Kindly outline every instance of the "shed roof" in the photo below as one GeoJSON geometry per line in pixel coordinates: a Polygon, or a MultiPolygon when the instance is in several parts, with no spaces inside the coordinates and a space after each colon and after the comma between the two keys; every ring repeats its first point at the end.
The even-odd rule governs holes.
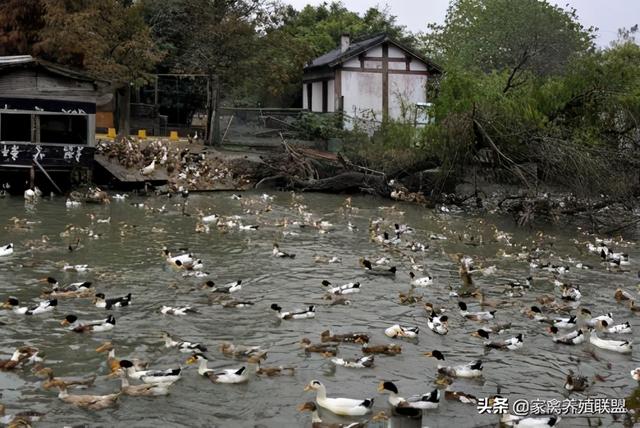
{"type": "Polygon", "coordinates": [[[384,33],[351,42],[347,50],[343,53],[340,47],[329,52],[314,59],[305,66],[305,70],[326,67],[333,68],[352,58],[361,54],[372,48],[385,43],[391,43],[404,51],[408,54],[426,64],[430,71],[440,73],[441,69],[439,65],[392,39],[384,33]]]}
{"type": "Polygon", "coordinates": [[[94,78],[85,73],[67,68],[41,59],[35,58],[29,55],[20,55],[18,56],[0,56],[0,73],[6,70],[18,68],[22,68],[41,67],[55,74],[78,80],[89,82],[102,86],[110,84],[109,81],[94,78]]]}

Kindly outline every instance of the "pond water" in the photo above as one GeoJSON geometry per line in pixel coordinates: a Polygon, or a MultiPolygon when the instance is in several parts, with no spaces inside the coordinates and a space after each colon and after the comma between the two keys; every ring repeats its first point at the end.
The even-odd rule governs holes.
{"type": "MultiPolygon", "coordinates": [[[[612,312],[616,323],[630,321],[636,332],[640,327],[638,317],[612,297],[617,286],[637,295],[640,252],[633,242],[613,245],[630,253],[631,263],[623,272],[608,271],[578,241],[594,240],[575,228],[517,229],[510,218],[446,213],[369,197],[353,197],[351,209],[344,209],[345,197],[319,194],[299,195],[306,209],[295,208],[290,193],[274,193],[268,212],[259,194],[246,193],[240,202],[227,193],[191,194],[185,211],[182,197],[129,198],[123,202],[67,208],[63,199],[44,199],[27,206],[21,198],[0,198],[0,244],[15,243],[15,254],[0,259],[1,300],[12,295],[29,304],[38,300],[44,285],[36,280],[51,275],[64,284],[87,280],[108,297],[133,293],[132,306],[113,310],[117,323],[113,331],[84,335],[69,332],[58,323],[67,314],[76,313],[82,320],[106,317],[106,310],[94,307],[89,299],[64,299],[53,313],[28,317],[1,310],[0,354],[4,360],[22,343],[39,347],[46,355],[46,363],[59,376],[100,375],[93,388],[72,393],[105,394],[118,390],[120,381],[103,378],[108,372],[105,356],[94,351],[105,339],[114,342],[118,357],[136,357],[150,362],[153,368],[188,367],[166,397],[121,397],[118,407],[97,412],[78,409],[59,401],[56,392],[42,390],[42,381],[27,368],[0,373],[0,399],[9,413],[30,409],[48,414],[38,426],[177,426],[263,427],[310,426],[310,414],[297,412],[296,406],[315,397],[302,389],[313,378],[326,383],[329,397],[375,398],[375,411],[387,409],[387,397],[376,392],[380,380],[393,380],[404,397],[433,390],[437,360],[423,356],[425,351],[442,350],[451,365],[483,359],[484,377],[473,380],[456,379],[450,388],[482,398],[495,394],[499,384],[504,397],[550,400],[567,398],[563,379],[569,369],[593,379],[596,374],[602,377],[584,393],[572,393],[571,398],[599,397],[625,398],[638,386],[628,373],[640,365],[637,350],[626,355],[593,348],[589,343],[573,347],[554,345],[544,327],[519,313],[542,294],[559,294],[550,274],[531,269],[528,262],[502,256],[522,252],[519,246],[545,242],[542,260],[558,263],[561,257],[594,265],[592,270],[571,269],[561,280],[579,284],[583,294],[581,303],[596,315],[612,312]],[[524,333],[524,347],[517,351],[485,350],[480,339],[470,336],[481,324],[461,318],[449,288],[460,286],[455,252],[472,256],[476,265],[498,267],[494,275],[474,275],[474,282],[493,300],[512,300],[514,304],[497,309],[496,322],[512,322],[512,328],[496,339],[524,333]],[[189,355],[163,347],[162,329],[184,339],[208,345],[211,368],[239,367],[245,363],[222,355],[218,347],[223,340],[243,345],[258,345],[269,351],[266,366],[295,366],[294,376],[252,378],[243,385],[213,384],[185,362],[189,355]],[[403,352],[396,356],[376,356],[374,368],[350,369],[335,366],[320,354],[305,354],[298,342],[305,336],[318,343],[322,330],[342,333],[356,331],[369,333],[372,344],[400,343],[403,352]],[[433,285],[415,291],[427,301],[449,309],[450,333],[441,337],[428,330],[423,304],[400,305],[397,293],[409,290],[410,255],[435,279],[433,285]],[[412,226],[416,232],[402,238],[430,244],[425,252],[386,248],[369,240],[368,221],[379,218],[412,226]],[[186,247],[203,261],[210,278],[185,278],[167,264],[161,252],[163,247],[186,247]],[[224,308],[208,300],[209,292],[199,289],[206,279],[221,283],[242,279],[242,289],[232,296],[256,305],[240,309],[224,308]],[[241,215],[243,224],[260,224],[257,231],[230,229],[222,232],[213,225],[209,233],[196,233],[197,210],[222,216],[241,215]],[[326,279],[337,285],[360,280],[362,292],[350,296],[351,306],[329,305],[321,281],[326,279]],[[366,275],[359,264],[360,257],[376,258],[386,255],[399,270],[395,278],[366,275]],[[269,306],[278,302],[285,310],[317,304],[316,319],[280,321],[269,306]],[[422,328],[416,341],[403,341],[385,337],[384,329],[396,323],[422,328]],[[502,294],[506,282],[523,279],[533,274],[533,288],[522,297],[511,299],[502,294]],[[334,230],[321,234],[317,228],[294,226],[293,220],[303,221],[302,210],[334,224],[334,230]],[[180,317],[160,314],[161,305],[190,305],[199,312],[180,317]],[[297,254],[295,259],[274,258],[271,253],[274,241],[285,251],[297,254]],[[90,265],[87,273],[62,272],[65,263],[90,265]],[[495,240],[494,227],[513,234],[512,245],[495,240]],[[340,256],[342,263],[326,264],[314,262],[314,256],[340,256]],[[43,234],[50,238],[46,246],[30,250],[28,241],[39,240],[43,234]],[[14,226],[13,216],[33,222],[25,229],[14,226]],[[83,228],[61,237],[67,224],[83,228]],[[80,248],[70,253],[67,247],[80,237],[80,248]],[[431,234],[445,235],[446,240],[430,240],[431,234]],[[358,227],[357,233],[347,229],[348,221],[358,227]],[[284,217],[290,221],[286,228],[279,225],[284,217]],[[132,202],[144,203],[146,208],[133,207],[132,202]],[[90,231],[100,239],[88,238],[90,231]],[[110,223],[96,222],[110,217],[110,223]]],[[[479,415],[475,405],[443,400],[438,409],[426,412],[422,425],[432,427],[496,425],[497,415],[479,415]]],[[[604,426],[623,426],[610,416],[564,416],[560,426],[592,426],[599,418],[604,426]]],[[[349,359],[362,354],[359,345],[341,344],[338,356],[349,359]]],[[[363,418],[342,419],[321,410],[323,421],[354,422],[363,418]]],[[[473,298],[466,299],[472,310],[480,310],[473,298]]],[[[384,421],[370,426],[388,426],[384,421]]]]}

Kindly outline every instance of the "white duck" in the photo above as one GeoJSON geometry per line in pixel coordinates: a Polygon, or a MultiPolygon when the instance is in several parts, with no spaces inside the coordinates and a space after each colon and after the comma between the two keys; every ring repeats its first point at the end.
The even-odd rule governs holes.
{"type": "Polygon", "coordinates": [[[155,157],[150,164],[144,167],[140,170],[141,175],[145,176],[149,176],[150,175],[154,172],[156,163],[155,157]]]}
{"type": "Polygon", "coordinates": [[[316,390],[316,401],[319,406],[328,410],[337,415],[346,416],[360,416],[368,414],[372,410],[374,399],[372,398],[362,400],[346,398],[328,398],[326,392],[326,388],[319,380],[312,380],[309,384],[305,386],[304,390],[307,391],[316,390]]]}
{"type": "Polygon", "coordinates": [[[413,272],[409,272],[410,277],[411,279],[410,284],[416,286],[421,287],[425,287],[433,284],[433,278],[430,276],[420,277],[418,278],[413,272]]]}
{"type": "Polygon", "coordinates": [[[550,428],[558,425],[562,417],[556,415],[539,417],[530,417],[516,416],[508,414],[504,414],[500,419],[501,424],[507,427],[530,428],[550,428]]]}
{"type": "Polygon", "coordinates": [[[10,243],[6,245],[0,247],[0,257],[12,255],[14,251],[14,247],[13,243],[10,243]]]}
{"type": "MultiPolygon", "coordinates": [[[[481,377],[483,368],[481,359],[467,364],[454,366],[446,366],[438,364],[437,367],[439,373],[452,377],[465,378],[481,377]]],[[[441,361],[445,360],[444,354],[437,350],[432,351],[424,354],[425,356],[429,356],[441,361]]]]}
{"type": "Polygon", "coordinates": [[[448,332],[448,316],[444,315],[438,316],[434,316],[432,313],[427,320],[427,324],[428,328],[437,334],[442,335],[446,335],[448,332]]]}
{"type": "Polygon", "coordinates": [[[120,366],[129,378],[142,380],[145,383],[153,384],[160,383],[166,383],[170,384],[178,381],[181,377],[182,368],[180,368],[161,370],[145,370],[137,371],[132,361],[126,360],[120,360],[120,366]]]}
{"type": "Polygon", "coordinates": [[[237,384],[247,382],[249,379],[249,375],[250,371],[244,366],[238,369],[211,369],[207,367],[208,361],[204,355],[200,353],[195,353],[187,360],[187,364],[193,364],[197,361],[199,364],[198,369],[198,373],[202,376],[208,377],[212,382],[217,383],[237,384]]]}
{"type": "Polygon", "coordinates": [[[408,408],[406,407],[417,409],[435,409],[439,406],[440,396],[441,396],[440,391],[436,389],[430,393],[413,396],[406,399],[398,396],[398,387],[392,382],[387,381],[379,383],[378,391],[382,393],[389,393],[388,403],[395,408],[408,408]]]}
{"type": "Polygon", "coordinates": [[[58,303],[57,299],[45,300],[39,302],[36,306],[28,307],[20,307],[18,298],[13,297],[9,297],[5,303],[1,307],[4,309],[11,309],[14,313],[22,315],[36,315],[45,313],[53,311],[56,307],[58,303]]]}
{"type": "MultiPolygon", "coordinates": [[[[327,290],[330,294],[339,295],[351,294],[360,292],[360,282],[350,282],[340,286],[332,287],[327,290]]],[[[323,279],[322,285],[328,287],[332,285],[329,281],[323,279]]]]}
{"type": "Polygon", "coordinates": [[[404,337],[405,338],[416,338],[419,332],[419,327],[404,327],[398,324],[395,324],[385,330],[385,335],[392,338],[404,337]]]}
{"type": "MultiPolygon", "coordinates": [[[[590,343],[595,346],[599,348],[616,352],[623,353],[632,353],[632,343],[629,341],[624,341],[610,340],[602,339],[598,337],[595,330],[590,333],[590,343]]],[[[605,330],[601,321],[596,324],[596,330],[605,330]]]]}

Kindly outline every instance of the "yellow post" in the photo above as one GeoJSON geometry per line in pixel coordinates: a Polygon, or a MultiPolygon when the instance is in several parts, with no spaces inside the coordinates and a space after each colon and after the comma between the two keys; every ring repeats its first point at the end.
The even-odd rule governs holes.
{"type": "Polygon", "coordinates": [[[138,132],[138,138],[142,139],[146,139],[146,130],[144,129],[139,129],[138,132]]]}
{"type": "Polygon", "coordinates": [[[110,138],[115,138],[116,136],[116,132],[115,128],[108,128],[108,132],[107,136],[110,138]]]}
{"type": "Polygon", "coordinates": [[[170,140],[173,141],[177,141],[178,139],[178,132],[176,131],[170,131],[170,140]]]}

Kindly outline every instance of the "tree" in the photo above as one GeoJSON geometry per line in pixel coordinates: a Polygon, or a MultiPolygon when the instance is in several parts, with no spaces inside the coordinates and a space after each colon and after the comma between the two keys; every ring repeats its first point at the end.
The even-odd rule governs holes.
{"type": "Polygon", "coordinates": [[[150,32],[143,19],[138,4],[127,7],[117,0],[43,0],[45,7],[44,20],[45,24],[39,35],[39,40],[33,46],[34,53],[43,58],[63,64],[81,68],[97,77],[131,83],[139,85],[145,82],[149,73],[162,56],[151,37],[150,32]]]}
{"type": "Polygon", "coordinates": [[[431,25],[429,34],[423,36],[424,48],[428,53],[447,68],[453,66],[471,68],[485,72],[509,70],[503,89],[505,92],[524,83],[531,76],[546,76],[561,72],[574,55],[584,54],[593,48],[594,28],[585,28],[579,23],[575,9],[566,10],[550,4],[545,0],[455,0],[450,5],[443,25],[431,25]]]}
{"type": "Polygon", "coordinates": [[[44,26],[44,3],[40,0],[4,0],[0,5],[0,55],[10,55],[31,54],[33,45],[39,40],[39,33],[44,26]]]}

